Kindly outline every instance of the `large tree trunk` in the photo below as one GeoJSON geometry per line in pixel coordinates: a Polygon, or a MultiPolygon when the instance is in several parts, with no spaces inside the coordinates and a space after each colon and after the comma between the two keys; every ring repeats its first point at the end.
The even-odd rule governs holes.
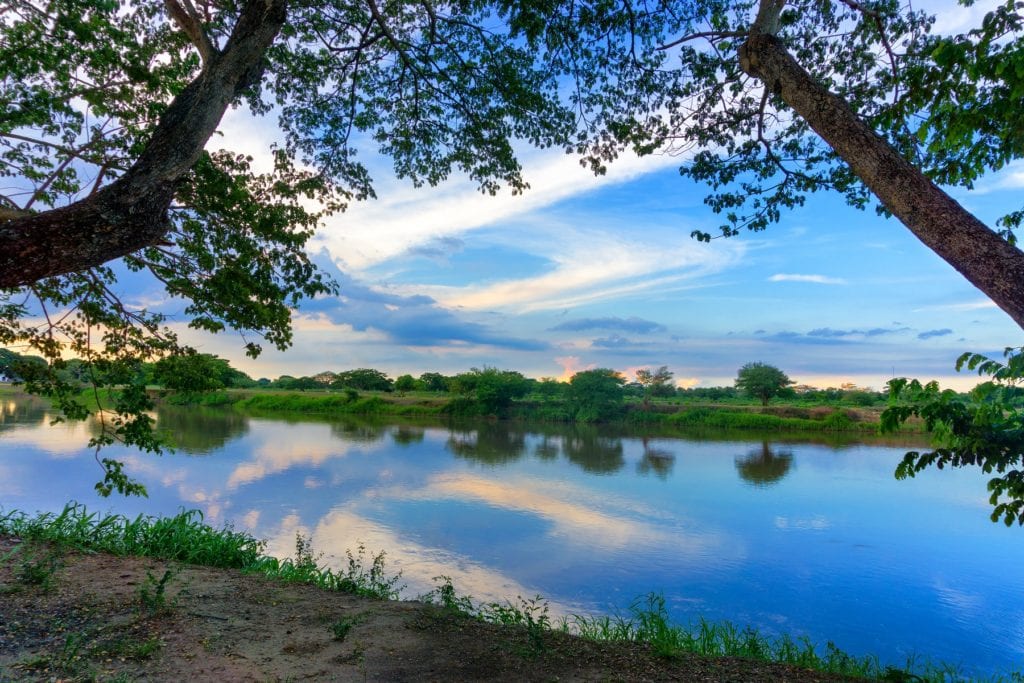
{"type": "Polygon", "coordinates": [[[981,222],[911,164],[855,114],[844,100],[831,93],[798,64],[775,34],[774,20],[784,4],[782,0],[763,0],[751,34],[740,49],[740,63],[745,72],[761,80],[772,92],[776,93],[820,135],[879,199],[885,207],[927,246],[958,271],[1024,328],[1024,253],[981,222]]]}
{"type": "Polygon", "coordinates": [[[224,48],[212,54],[197,77],[168,105],[143,153],[121,178],[89,197],[62,208],[0,222],[0,288],[15,288],[28,285],[42,278],[88,269],[160,241],[169,229],[167,213],[179,182],[193,167],[231,102],[262,77],[265,52],[277,35],[286,18],[286,0],[248,0],[224,48]]]}

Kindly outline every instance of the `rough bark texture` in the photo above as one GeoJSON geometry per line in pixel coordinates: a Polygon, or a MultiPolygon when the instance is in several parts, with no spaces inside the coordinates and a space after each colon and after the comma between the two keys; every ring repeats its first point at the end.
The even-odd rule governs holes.
{"type": "Polygon", "coordinates": [[[857,116],[843,100],[827,90],[796,62],[778,38],[768,32],[758,30],[757,24],[740,51],[740,66],[776,93],[820,135],[893,214],[925,244],[989,297],[1024,329],[1024,252],[1013,246],[967,211],[901,155],[857,116]]]}
{"type": "Polygon", "coordinates": [[[230,103],[262,76],[264,54],[286,19],[286,0],[251,0],[244,5],[228,43],[207,62],[199,75],[169,104],[142,155],[122,177],[90,197],[61,208],[0,223],[0,288],[17,288],[41,279],[93,267],[160,241],[169,228],[167,212],[178,184],[194,165],[230,103]]]}

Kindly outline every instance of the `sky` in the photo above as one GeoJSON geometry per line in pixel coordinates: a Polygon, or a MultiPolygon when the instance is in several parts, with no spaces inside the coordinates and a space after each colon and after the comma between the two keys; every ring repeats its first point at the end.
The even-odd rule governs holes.
{"type": "MultiPolygon", "coordinates": [[[[470,182],[456,178],[434,188],[418,188],[389,176],[383,163],[373,163],[378,199],[362,202],[327,220],[308,247],[316,262],[340,284],[340,295],[305,302],[293,313],[294,345],[284,353],[268,347],[258,359],[247,359],[238,334],[207,335],[179,327],[184,340],[205,352],[218,354],[256,378],[372,367],[391,374],[454,373],[485,365],[518,370],[529,376],[567,379],[578,370],[606,366],[632,376],[638,368],[668,366],[681,387],[731,385],[740,366],[756,360],[777,366],[798,383],[824,387],[850,382],[880,390],[893,375],[938,379],[946,386],[970,388],[978,377],[954,373],[955,360],[964,350],[999,355],[1004,347],[1024,344],[1020,329],[988,299],[918,241],[897,221],[847,207],[838,196],[817,195],[765,231],[700,244],[689,236],[694,229],[715,233],[721,221],[703,202],[705,188],[679,175],[682,159],[667,155],[619,159],[599,178],[559,151],[523,151],[525,176],[532,188],[522,195],[482,196],[470,182]]],[[[987,223],[1020,206],[1024,163],[1017,163],[980,181],[972,191],[952,190],[953,196],[987,223]]],[[[246,153],[267,164],[267,143],[277,135],[272,120],[252,120],[245,111],[230,112],[212,145],[246,153]]],[[[976,24],[984,7],[961,8],[935,3],[940,30],[957,31],[976,24]]],[[[164,309],[175,315],[175,302],[166,302],[164,309]]]]}

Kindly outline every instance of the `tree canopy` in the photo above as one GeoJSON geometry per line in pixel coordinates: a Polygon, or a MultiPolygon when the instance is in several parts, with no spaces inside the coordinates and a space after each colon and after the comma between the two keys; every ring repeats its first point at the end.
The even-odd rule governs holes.
{"type": "Polygon", "coordinates": [[[759,362],[746,363],[739,369],[735,383],[736,387],[745,393],[761,400],[763,406],[767,406],[771,398],[778,396],[781,392],[794,383],[785,373],[773,366],[759,362]]]}
{"type": "MultiPolygon", "coordinates": [[[[439,182],[454,172],[466,174],[486,192],[527,189],[516,154],[518,145],[562,147],[598,173],[625,151],[687,153],[681,172],[710,186],[706,202],[724,218],[718,235],[763,229],[817,190],[839,191],[851,205],[889,212],[1024,327],[1024,257],[1010,234],[1024,212],[1011,213],[992,230],[952,200],[939,185],[967,185],[1024,154],[1020,102],[1024,89],[1022,15],[1013,1],[996,8],[975,30],[956,36],[930,35],[931,17],[893,1],[671,0],[625,3],[379,0],[102,0],[10,0],[0,20],[0,172],[6,179],[0,201],[0,343],[39,353],[56,365],[69,352],[93,368],[96,382],[121,386],[140,361],[183,352],[163,316],[124,296],[116,281],[131,271],[148,273],[184,304],[189,326],[215,332],[228,327],[245,332],[247,353],[257,355],[264,340],[284,349],[291,341],[290,313],[302,299],[335,291],[335,285],[316,271],[303,247],[323,217],[375,192],[364,158],[373,151],[392,157],[396,173],[418,184],[439,182]],[[277,118],[280,142],[270,144],[274,168],[257,172],[250,157],[209,143],[228,107],[277,118]]],[[[151,448],[142,396],[124,391],[108,407],[120,416],[105,436],[151,448]]],[[[65,382],[54,375],[37,377],[31,387],[54,397],[68,415],[82,414],[65,382]]]]}

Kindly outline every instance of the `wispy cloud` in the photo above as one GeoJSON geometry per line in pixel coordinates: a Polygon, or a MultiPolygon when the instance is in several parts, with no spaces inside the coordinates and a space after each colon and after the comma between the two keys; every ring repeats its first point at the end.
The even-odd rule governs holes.
{"type": "Polygon", "coordinates": [[[505,192],[494,196],[479,194],[469,180],[452,180],[438,187],[419,190],[397,180],[382,185],[377,192],[383,199],[352,205],[347,212],[333,218],[315,238],[317,245],[326,248],[333,258],[350,270],[360,271],[409,251],[432,240],[455,237],[477,229],[500,223],[571,197],[607,186],[629,181],[643,175],[680,164],[678,158],[657,155],[640,158],[630,154],[624,155],[609,167],[607,175],[596,176],[580,166],[576,158],[556,151],[546,151],[523,154],[524,175],[532,187],[520,196],[505,192]]]}
{"type": "Polygon", "coordinates": [[[910,330],[910,328],[905,327],[880,328],[872,328],[863,330],[857,329],[851,329],[847,330],[827,328],[814,329],[808,332],[807,336],[813,337],[836,338],[859,337],[874,337],[882,335],[893,334],[910,330]]]}
{"type": "Polygon", "coordinates": [[[616,334],[614,334],[606,338],[595,339],[591,342],[591,346],[596,348],[611,349],[616,349],[631,348],[637,345],[629,339],[616,334]]]}
{"type": "Polygon", "coordinates": [[[834,285],[843,285],[848,284],[845,279],[832,277],[818,274],[794,274],[780,273],[769,276],[768,280],[772,282],[801,282],[834,285]]]}
{"type": "Polygon", "coordinates": [[[925,306],[914,309],[915,312],[932,311],[966,311],[998,308],[995,303],[987,299],[977,301],[925,306]]]}
{"type": "Polygon", "coordinates": [[[925,340],[932,338],[946,336],[953,334],[953,330],[948,328],[944,328],[925,331],[917,335],[918,339],[925,340]]]}
{"type": "Polygon", "coordinates": [[[664,293],[705,286],[705,278],[737,263],[746,251],[742,242],[706,245],[681,237],[673,231],[652,226],[650,230],[626,235],[614,225],[579,228],[545,217],[519,229],[516,238],[519,249],[528,254],[543,255],[547,266],[544,272],[529,276],[491,281],[479,281],[459,286],[408,284],[394,287],[397,291],[426,293],[445,306],[470,310],[506,310],[517,313],[545,310],[556,310],[638,296],[648,292],[664,293]]]}
{"type": "Polygon", "coordinates": [[[619,330],[641,334],[660,332],[664,332],[666,327],[658,323],[633,316],[628,318],[615,317],[593,318],[583,318],[564,322],[549,329],[549,331],[582,331],[598,329],[611,330],[619,330]]]}

